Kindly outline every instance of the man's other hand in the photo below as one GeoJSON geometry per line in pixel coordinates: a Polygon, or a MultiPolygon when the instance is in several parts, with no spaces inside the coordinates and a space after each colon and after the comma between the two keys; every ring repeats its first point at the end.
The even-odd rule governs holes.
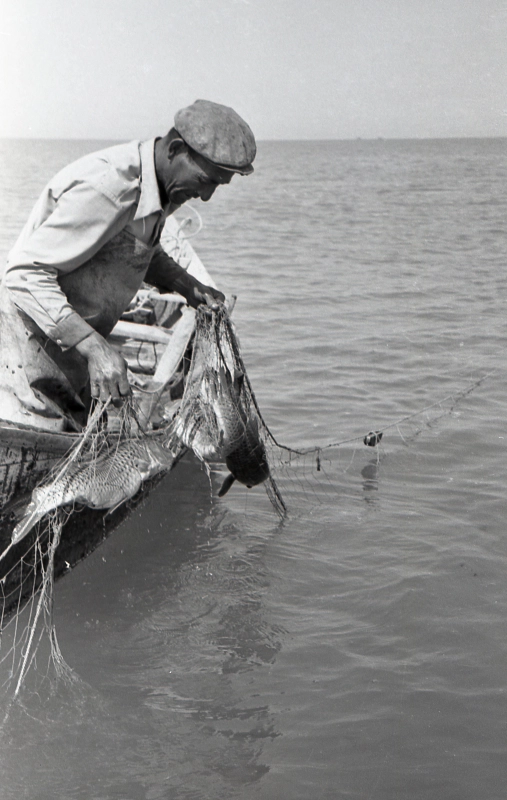
{"type": "Polygon", "coordinates": [[[196,308],[202,304],[206,304],[211,309],[216,311],[225,300],[225,295],[217,289],[206,285],[194,279],[195,281],[194,285],[190,287],[186,297],[188,304],[194,308],[196,308]]]}

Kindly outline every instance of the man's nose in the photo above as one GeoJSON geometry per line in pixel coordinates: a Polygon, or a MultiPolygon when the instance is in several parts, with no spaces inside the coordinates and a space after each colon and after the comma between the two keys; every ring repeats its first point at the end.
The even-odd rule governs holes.
{"type": "Polygon", "coordinates": [[[210,186],[210,187],[203,189],[201,193],[201,200],[205,202],[206,202],[211,198],[215,191],[216,187],[217,186],[210,186]]]}

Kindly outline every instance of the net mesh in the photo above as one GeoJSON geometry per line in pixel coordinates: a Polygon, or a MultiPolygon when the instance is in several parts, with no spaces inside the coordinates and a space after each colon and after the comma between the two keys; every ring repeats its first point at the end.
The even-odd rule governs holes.
{"type": "MultiPolygon", "coordinates": [[[[74,674],[63,658],[57,638],[53,615],[54,565],[55,553],[59,543],[66,514],[61,509],[51,512],[44,528],[36,537],[20,559],[24,588],[30,590],[24,602],[19,592],[15,612],[8,615],[3,611],[0,623],[1,637],[0,664],[6,668],[7,674],[3,688],[9,690],[13,689],[12,697],[17,697],[24,683],[27,673],[32,666],[37,664],[37,658],[41,641],[45,634],[48,644],[46,664],[37,668],[36,688],[40,688],[41,683],[46,680],[63,679],[69,682],[74,682],[74,674]]],[[[8,605],[9,598],[3,595],[4,610],[8,605]]]]}
{"type": "MultiPolygon", "coordinates": [[[[295,514],[336,497],[339,487],[336,476],[349,472],[357,459],[368,460],[366,468],[380,464],[385,440],[407,448],[423,431],[434,427],[443,418],[452,415],[459,403],[496,372],[492,371],[470,381],[463,387],[412,413],[403,415],[373,430],[364,430],[353,436],[315,446],[296,448],[280,442],[271,431],[262,414],[249,379],[233,324],[225,307],[215,312],[201,307],[197,313],[195,338],[191,363],[181,404],[169,427],[169,440],[173,448],[177,442],[192,449],[210,471],[215,462],[225,462],[232,475],[224,483],[227,491],[233,478],[247,486],[262,484],[274,509],[283,520],[288,513],[295,514]],[[249,459],[243,458],[245,449],[250,455],[249,459]]],[[[218,495],[225,493],[223,486],[218,495]]]]}
{"type": "Polygon", "coordinates": [[[274,440],[261,414],[241,355],[239,343],[227,310],[223,307],[215,312],[201,306],[196,313],[196,331],[190,367],[181,404],[168,429],[168,446],[173,449],[182,444],[191,449],[208,469],[214,462],[225,462],[230,472],[219,493],[221,497],[235,480],[249,487],[264,484],[273,506],[280,516],[286,515],[287,507],[276,482],[272,450],[274,440]]]}
{"type": "Polygon", "coordinates": [[[0,565],[15,547],[16,559],[0,580],[0,663],[7,671],[5,686],[10,690],[14,686],[14,697],[18,696],[30,667],[36,663],[40,643],[45,633],[48,646],[47,668],[37,673],[44,679],[52,677],[73,680],[73,673],[64,661],[58,643],[52,614],[55,558],[64,525],[71,515],[87,506],[104,509],[104,515],[134,497],[144,481],[170,468],[176,455],[168,449],[160,434],[151,437],[141,429],[135,402],[129,399],[114,417],[113,434],[107,423],[107,414],[110,402],[97,404],[85,429],[72,449],[50,472],[33,491],[31,500],[14,529],[12,542],[0,555],[0,565]]]}

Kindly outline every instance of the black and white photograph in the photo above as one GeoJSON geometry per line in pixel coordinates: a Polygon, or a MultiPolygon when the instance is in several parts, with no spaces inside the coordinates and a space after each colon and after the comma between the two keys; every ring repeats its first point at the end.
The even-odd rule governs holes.
{"type": "Polygon", "coordinates": [[[0,35],[0,800],[505,800],[507,793],[507,417],[505,343],[507,332],[507,0],[245,0],[17,0],[1,9],[0,35]]]}

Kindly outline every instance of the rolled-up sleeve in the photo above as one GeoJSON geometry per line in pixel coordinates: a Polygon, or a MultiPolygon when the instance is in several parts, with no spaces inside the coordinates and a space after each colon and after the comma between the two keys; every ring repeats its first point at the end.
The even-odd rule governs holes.
{"type": "Polygon", "coordinates": [[[30,316],[47,336],[65,349],[74,346],[94,330],[70,305],[58,282],[58,275],[74,271],[91,258],[125,224],[126,210],[124,203],[87,182],[83,181],[72,185],[61,194],[57,200],[52,198],[50,189],[46,198],[46,207],[54,207],[41,224],[25,234],[11,252],[3,282],[16,306],[30,316]]]}

